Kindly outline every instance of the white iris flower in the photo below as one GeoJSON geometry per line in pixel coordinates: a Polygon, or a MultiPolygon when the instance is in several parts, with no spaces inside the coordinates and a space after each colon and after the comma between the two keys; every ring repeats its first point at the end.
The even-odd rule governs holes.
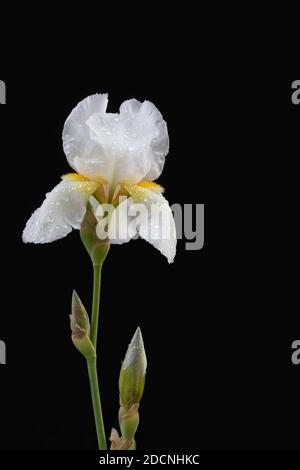
{"type": "Polygon", "coordinates": [[[80,229],[89,200],[93,203],[111,203],[116,207],[119,196],[127,197],[128,207],[143,204],[147,209],[148,217],[143,217],[137,225],[135,234],[131,229],[130,235],[119,240],[110,240],[122,244],[130,239],[137,233],[158,249],[172,262],[176,253],[176,230],[172,212],[167,201],[162,194],[163,188],[154,182],[161,174],[169,147],[167,125],[158,109],[149,101],[140,102],[134,99],[126,101],[121,105],[119,114],[106,113],[108,94],[96,94],[86,98],[77,105],[66,120],[63,132],[63,146],[68,162],[75,172],[63,176],[61,182],[49,193],[41,206],[30,216],[23,233],[23,242],[48,243],[64,237],[73,229],[80,229]],[[157,218],[154,207],[159,209],[162,219],[157,218]],[[159,219],[165,226],[165,230],[160,230],[159,219]]]}

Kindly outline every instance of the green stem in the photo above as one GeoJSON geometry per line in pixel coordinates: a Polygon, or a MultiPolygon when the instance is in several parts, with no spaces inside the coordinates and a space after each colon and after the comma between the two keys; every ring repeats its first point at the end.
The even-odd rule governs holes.
{"type": "Polygon", "coordinates": [[[93,265],[93,297],[92,306],[91,329],[91,340],[96,350],[97,348],[97,342],[98,326],[99,312],[100,298],[101,278],[102,264],[100,265],[93,265]]]}
{"type": "Polygon", "coordinates": [[[101,404],[101,403],[97,373],[96,356],[87,360],[88,369],[92,400],[97,434],[98,446],[100,450],[106,450],[107,448],[105,433],[103,418],[101,404]]]}
{"type": "MultiPolygon", "coordinates": [[[[105,433],[100,396],[97,372],[97,358],[94,357],[87,360],[88,370],[93,407],[96,429],[97,433],[98,445],[100,450],[106,450],[107,448],[105,433]]],[[[96,351],[97,345],[98,324],[99,314],[100,296],[102,263],[101,265],[93,265],[93,299],[92,306],[91,329],[91,339],[96,351]]]]}

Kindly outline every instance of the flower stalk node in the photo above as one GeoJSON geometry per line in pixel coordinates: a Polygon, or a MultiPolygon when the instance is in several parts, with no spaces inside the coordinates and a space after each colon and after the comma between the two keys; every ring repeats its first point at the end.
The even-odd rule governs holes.
{"type": "Polygon", "coordinates": [[[121,406],[119,410],[119,423],[123,439],[132,440],[137,430],[139,423],[139,415],[138,411],[139,407],[139,404],[134,404],[129,410],[121,406]]]}

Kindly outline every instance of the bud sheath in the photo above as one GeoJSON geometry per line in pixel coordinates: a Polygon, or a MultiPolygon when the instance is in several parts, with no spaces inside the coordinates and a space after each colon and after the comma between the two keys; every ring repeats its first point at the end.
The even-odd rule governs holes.
{"type": "Polygon", "coordinates": [[[97,224],[98,222],[94,214],[93,208],[89,202],[87,209],[84,219],[81,225],[80,233],[81,239],[86,249],[90,256],[94,266],[98,266],[102,264],[106,257],[108,253],[110,245],[108,237],[104,240],[99,239],[96,232],[97,224]]]}

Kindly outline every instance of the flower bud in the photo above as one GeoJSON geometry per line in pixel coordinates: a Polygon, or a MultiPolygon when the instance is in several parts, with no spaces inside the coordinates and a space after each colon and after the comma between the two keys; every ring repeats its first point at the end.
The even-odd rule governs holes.
{"type": "Polygon", "coordinates": [[[121,369],[119,380],[120,404],[124,411],[129,410],[135,405],[139,404],[143,394],[146,374],[147,362],[143,340],[140,328],[137,329],[130,343],[123,363],[121,369]]]}
{"type": "Polygon", "coordinates": [[[72,335],[72,341],[75,346],[87,359],[96,356],[96,352],[94,347],[90,339],[90,324],[88,315],[85,308],[75,290],[74,289],[72,297],[72,313],[70,316],[70,320],[72,335]]]}
{"type": "Polygon", "coordinates": [[[108,253],[110,245],[108,237],[104,240],[99,239],[97,235],[96,230],[98,222],[95,216],[92,208],[90,202],[87,207],[86,213],[83,221],[81,225],[80,233],[81,239],[85,247],[91,258],[94,265],[101,265],[106,257],[108,253]]]}

